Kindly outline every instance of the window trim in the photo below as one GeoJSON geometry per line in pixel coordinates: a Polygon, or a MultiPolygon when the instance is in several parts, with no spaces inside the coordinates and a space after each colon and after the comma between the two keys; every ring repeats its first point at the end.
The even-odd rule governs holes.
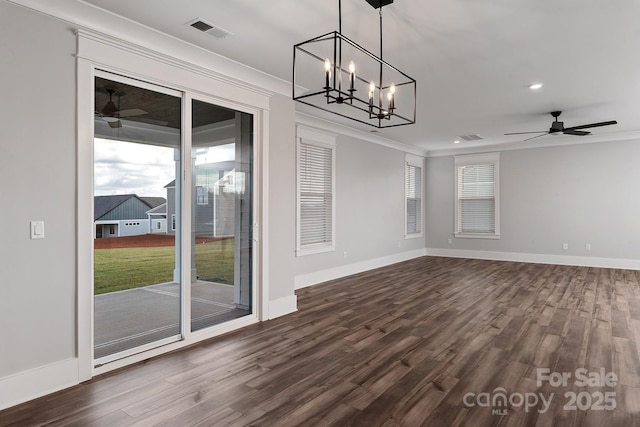
{"type": "Polygon", "coordinates": [[[500,239],[500,166],[500,152],[493,152],[491,153],[475,154],[454,156],[454,233],[454,237],[459,238],[486,239],[500,239]],[[494,213],[495,229],[494,233],[478,233],[458,232],[459,227],[458,220],[459,216],[458,199],[458,169],[463,166],[482,165],[480,164],[494,164],[494,213]]]}
{"type": "Polygon", "coordinates": [[[328,252],[335,251],[336,245],[335,227],[336,219],[336,135],[328,133],[312,128],[306,126],[298,125],[296,131],[296,256],[303,256],[328,252]],[[301,181],[300,177],[301,171],[301,144],[311,145],[331,149],[332,176],[331,191],[331,241],[327,242],[302,245],[301,240],[301,181]]]}
{"type": "Polygon", "coordinates": [[[421,238],[423,236],[424,224],[424,161],[423,157],[418,156],[406,153],[405,157],[404,180],[404,235],[405,239],[421,238]],[[408,233],[408,215],[407,202],[408,198],[407,189],[407,166],[412,166],[420,169],[420,184],[419,213],[419,232],[408,233]]]}

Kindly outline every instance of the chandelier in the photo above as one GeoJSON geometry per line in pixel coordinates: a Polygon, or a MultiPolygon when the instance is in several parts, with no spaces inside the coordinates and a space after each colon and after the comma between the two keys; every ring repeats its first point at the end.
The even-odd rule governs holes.
{"type": "Polygon", "coordinates": [[[338,31],[333,31],[295,45],[293,51],[293,99],[297,101],[352,120],[379,128],[391,127],[414,124],[416,120],[416,80],[384,61],[382,54],[382,7],[391,4],[394,0],[365,0],[375,9],[379,9],[380,53],[378,57],[343,35],[342,28],[341,0],[338,1],[339,21],[338,31]]]}

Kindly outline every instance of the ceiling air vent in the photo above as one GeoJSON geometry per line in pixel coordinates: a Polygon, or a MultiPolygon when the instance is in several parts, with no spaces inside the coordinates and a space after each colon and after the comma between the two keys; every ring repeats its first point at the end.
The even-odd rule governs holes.
{"type": "Polygon", "coordinates": [[[476,134],[471,134],[469,135],[465,135],[459,136],[459,138],[465,141],[475,141],[483,139],[480,135],[476,134]]]}
{"type": "Polygon", "coordinates": [[[186,24],[217,39],[223,39],[227,37],[232,34],[232,33],[219,27],[205,21],[199,18],[195,19],[196,20],[191,21],[186,24]]]}

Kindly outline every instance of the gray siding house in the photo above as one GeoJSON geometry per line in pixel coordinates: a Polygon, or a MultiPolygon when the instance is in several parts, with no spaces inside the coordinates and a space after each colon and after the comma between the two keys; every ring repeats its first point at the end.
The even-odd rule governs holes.
{"type": "Polygon", "coordinates": [[[153,234],[167,234],[167,203],[165,202],[146,212],[149,222],[150,230],[149,232],[153,234]]]}
{"type": "MultiPolygon", "coordinates": [[[[197,236],[208,237],[222,237],[234,235],[235,198],[235,161],[226,161],[196,165],[194,170],[195,188],[194,231],[197,236]]],[[[167,233],[175,234],[177,224],[175,203],[176,195],[175,180],[164,186],[167,190],[167,233]]]]}
{"type": "Polygon", "coordinates": [[[95,238],[119,237],[145,234],[150,232],[150,221],[148,212],[166,203],[165,199],[161,197],[140,197],[134,194],[128,194],[124,195],[116,195],[94,196],[94,212],[95,238]]]}

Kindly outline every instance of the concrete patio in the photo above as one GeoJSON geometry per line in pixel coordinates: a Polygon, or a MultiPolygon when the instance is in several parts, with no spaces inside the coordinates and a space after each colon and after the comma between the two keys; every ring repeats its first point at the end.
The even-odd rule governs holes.
{"type": "MultiPolygon", "coordinates": [[[[180,291],[179,284],[171,282],[115,292],[96,295],[94,299],[95,306],[94,357],[98,359],[107,355],[180,334],[180,291]]],[[[191,329],[197,330],[250,314],[248,310],[237,309],[233,300],[234,286],[198,280],[191,285],[191,329]]]]}

